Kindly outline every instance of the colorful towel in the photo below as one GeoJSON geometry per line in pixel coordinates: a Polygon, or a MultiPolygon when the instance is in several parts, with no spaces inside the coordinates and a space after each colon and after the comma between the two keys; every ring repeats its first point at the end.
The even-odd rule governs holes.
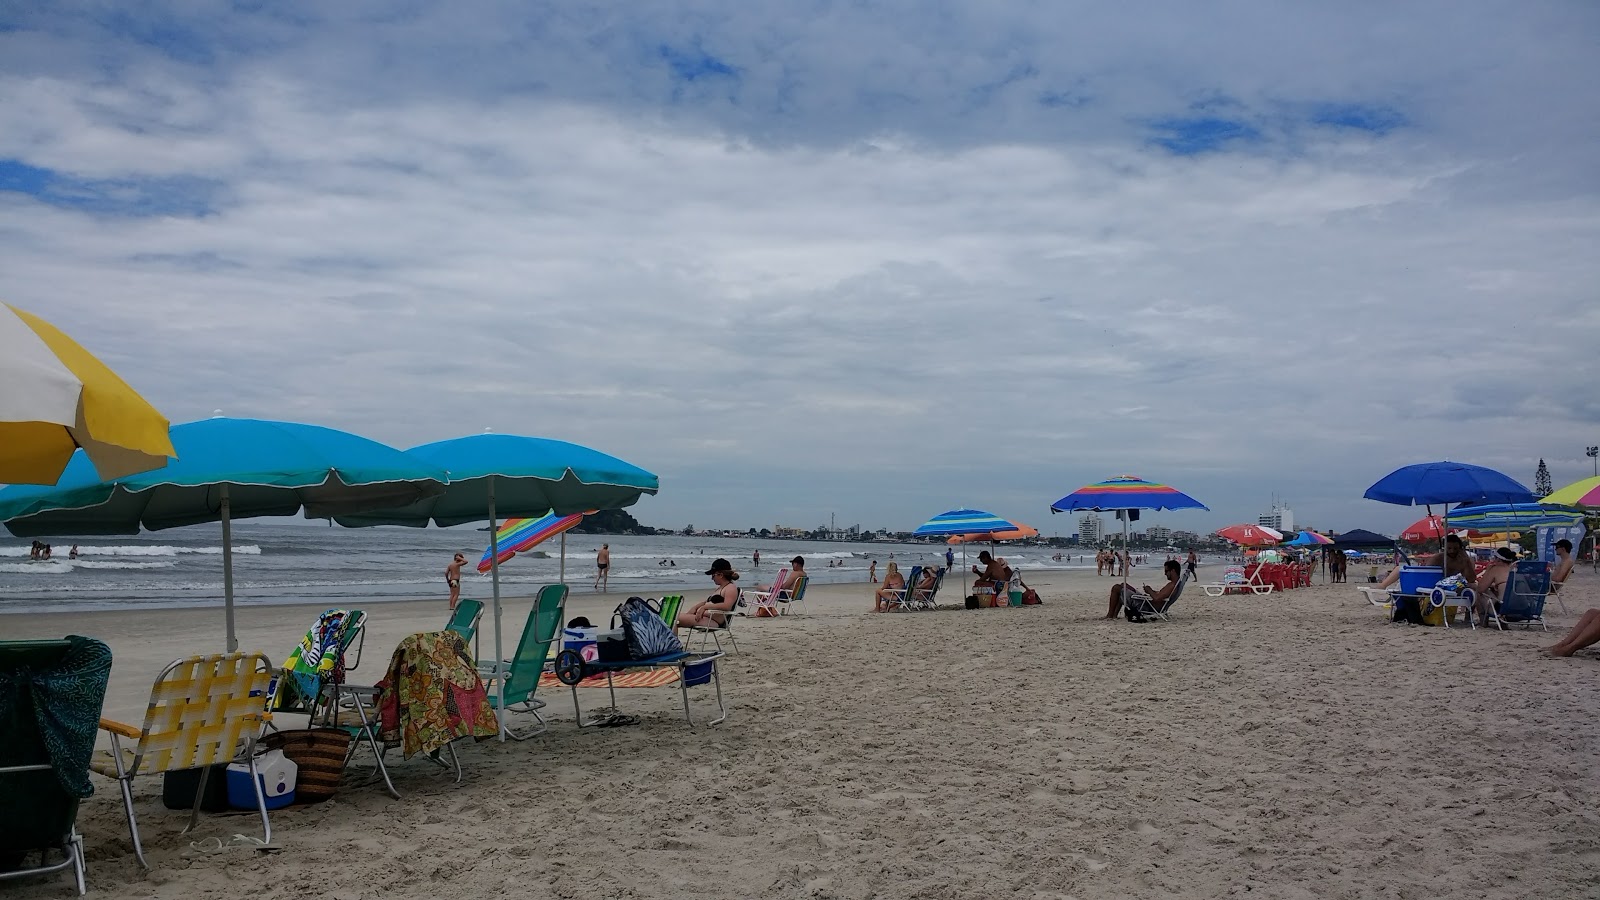
{"type": "Polygon", "coordinates": [[[402,640],[393,653],[385,678],[377,684],[380,737],[388,746],[402,746],[404,758],[436,750],[461,737],[485,738],[497,735],[499,724],[463,638],[452,631],[417,633],[402,640]]]}
{"type": "Polygon", "coordinates": [[[268,691],[274,696],[270,709],[277,711],[307,708],[315,702],[326,679],[333,675],[341,657],[345,644],[345,630],[353,621],[352,613],[343,609],[329,609],[322,614],[285,661],[283,669],[286,678],[268,691]]]}
{"type": "MultiPolygon", "coordinates": [[[[658,668],[618,672],[613,675],[611,686],[618,688],[648,688],[659,687],[675,683],[679,678],[678,670],[671,668],[658,668]]],[[[609,687],[605,673],[599,673],[585,678],[576,687],[595,688],[604,688],[609,687]]],[[[563,686],[554,673],[545,673],[540,677],[539,688],[558,688],[563,686]]]]}
{"type": "MultiPolygon", "coordinates": [[[[73,635],[65,638],[72,644],[60,661],[46,668],[21,667],[0,673],[0,723],[15,731],[0,750],[0,766],[51,762],[60,785],[70,797],[84,798],[93,794],[88,774],[112,663],[112,653],[100,640],[73,635]],[[26,758],[21,748],[31,743],[21,736],[36,730],[49,760],[26,758]]],[[[16,794],[7,798],[18,809],[26,809],[34,800],[30,786],[16,787],[16,794]]]]}

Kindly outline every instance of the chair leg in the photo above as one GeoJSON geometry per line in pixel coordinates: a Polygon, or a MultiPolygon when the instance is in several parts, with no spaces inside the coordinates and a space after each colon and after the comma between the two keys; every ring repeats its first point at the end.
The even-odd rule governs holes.
{"type": "Polygon", "coordinates": [[[144,856],[135,814],[131,789],[131,777],[118,777],[129,826],[134,851],[137,860],[142,869],[148,871],[150,867],[144,856]]]}
{"type": "MultiPolygon", "coordinates": [[[[725,629],[726,633],[734,652],[738,653],[739,651],[736,640],[731,629],[725,629]]],[[[718,647],[719,651],[721,650],[719,642],[718,647]]]]}
{"type": "Polygon", "coordinates": [[[191,818],[181,833],[187,834],[193,830],[197,825],[202,804],[212,767],[210,765],[202,767],[200,779],[193,805],[191,809],[191,818]]]}
{"type": "Polygon", "coordinates": [[[257,802],[257,807],[262,821],[264,833],[263,842],[270,844],[272,834],[261,777],[258,771],[257,760],[254,754],[253,741],[250,747],[249,772],[257,802]]]}
{"type": "Polygon", "coordinates": [[[453,741],[445,745],[451,760],[455,773],[455,783],[460,784],[463,779],[463,771],[453,741]]]}
{"type": "Polygon", "coordinates": [[[86,876],[82,837],[74,826],[70,833],[70,840],[68,846],[68,851],[72,860],[77,891],[80,896],[86,894],[86,876]]]}

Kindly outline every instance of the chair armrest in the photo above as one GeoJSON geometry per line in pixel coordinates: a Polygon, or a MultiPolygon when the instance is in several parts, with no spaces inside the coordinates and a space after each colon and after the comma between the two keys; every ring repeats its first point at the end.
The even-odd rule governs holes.
{"type": "Polygon", "coordinates": [[[142,734],[140,729],[103,717],[99,721],[100,728],[114,734],[134,740],[138,740],[142,734]]]}

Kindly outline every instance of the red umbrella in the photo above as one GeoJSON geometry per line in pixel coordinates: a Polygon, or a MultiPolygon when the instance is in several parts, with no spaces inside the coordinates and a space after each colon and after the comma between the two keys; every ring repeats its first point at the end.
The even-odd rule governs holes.
{"type": "Polygon", "coordinates": [[[1265,546],[1277,544],[1281,541],[1283,535],[1275,530],[1255,525],[1239,524],[1226,527],[1217,531],[1217,535],[1242,546],[1265,546]]]}
{"type": "Polygon", "coordinates": [[[1404,529],[1399,536],[1400,541],[1410,543],[1418,543],[1430,540],[1439,540],[1446,532],[1444,520],[1439,516],[1426,516],[1404,529]]]}

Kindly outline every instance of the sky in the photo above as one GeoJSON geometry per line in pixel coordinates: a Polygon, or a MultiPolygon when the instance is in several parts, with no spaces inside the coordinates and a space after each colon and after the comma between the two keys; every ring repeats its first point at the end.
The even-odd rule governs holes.
{"type": "Polygon", "coordinates": [[[1366,487],[1400,465],[1445,457],[1497,468],[1530,485],[1542,457],[1558,486],[1592,473],[1584,448],[1600,443],[1600,5],[1589,2],[1244,3],[894,2],[279,2],[13,3],[0,7],[0,299],[53,320],[109,363],[176,423],[222,413],[328,424],[404,447],[488,429],[582,442],[658,473],[662,488],[631,511],[655,527],[861,526],[905,530],[948,508],[974,506],[1063,535],[1076,526],[1047,505],[1083,484],[1124,473],[1175,485],[1211,507],[1153,520],[1197,532],[1253,519],[1281,496],[1303,526],[1398,530],[1422,512],[1361,499],[1366,487]]]}

